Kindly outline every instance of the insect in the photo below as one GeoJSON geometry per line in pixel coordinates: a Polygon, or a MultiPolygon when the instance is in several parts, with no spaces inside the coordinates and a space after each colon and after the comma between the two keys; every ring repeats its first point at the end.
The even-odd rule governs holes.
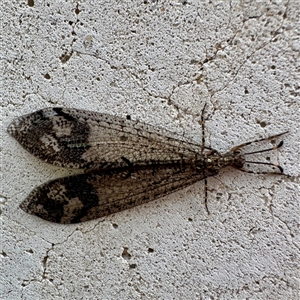
{"type": "MultiPolygon", "coordinates": [[[[201,117],[202,131],[202,146],[194,143],[169,131],[131,120],[130,118],[124,119],[111,115],[70,108],[46,108],[17,118],[8,126],[8,131],[27,151],[46,162],[60,167],[84,169],[84,173],[50,181],[34,189],[20,206],[26,212],[40,217],[46,220],[59,223],[77,223],[105,216],[145,203],[181,189],[203,179],[207,185],[206,178],[216,175],[220,169],[229,166],[245,172],[264,174],[284,174],[281,166],[269,162],[249,161],[245,158],[249,155],[273,150],[283,146],[282,141],[274,147],[247,153],[242,151],[245,146],[263,141],[277,138],[286,132],[269,137],[242,144],[233,148],[227,153],[223,155],[216,150],[205,146],[204,129],[204,106],[201,117]],[[273,171],[257,172],[246,169],[250,164],[268,165],[273,171]]],[[[207,211],[207,188],[205,188],[205,203],[207,211]]]]}

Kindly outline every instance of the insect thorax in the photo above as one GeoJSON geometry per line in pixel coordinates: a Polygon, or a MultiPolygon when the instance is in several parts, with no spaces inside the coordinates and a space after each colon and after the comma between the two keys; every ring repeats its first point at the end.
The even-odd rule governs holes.
{"type": "Polygon", "coordinates": [[[218,170],[227,166],[231,166],[235,168],[239,169],[243,168],[245,162],[245,158],[243,154],[239,151],[230,151],[223,155],[221,154],[216,150],[211,150],[210,152],[205,155],[206,167],[209,169],[214,170],[218,170]]]}

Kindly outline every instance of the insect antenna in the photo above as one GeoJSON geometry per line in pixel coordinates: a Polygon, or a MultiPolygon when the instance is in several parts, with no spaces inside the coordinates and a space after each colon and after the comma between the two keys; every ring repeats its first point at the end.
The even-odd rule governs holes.
{"type": "MultiPolygon", "coordinates": [[[[259,171],[257,172],[249,170],[243,169],[244,168],[238,169],[244,172],[255,174],[268,174],[281,175],[285,175],[283,169],[280,165],[272,163],[255,161],[249,161],[245,160],[245,163],[250,164],[256,164],[267,165],[272,166],[278,169],[278,171],[259,171]]],[[[272,138],[276,138],[288,132],[289,131],[269,137],[242,144],[234,148],[234,151],[247,145],[249,145],[253,143],[272,139],[272,138]]],[[[274,150],[279,148],[283,146],[283,142],[282,140],[279,144],[271,148],[264,149],[256,151],[251,152],[243,153],[244,156],[254,154],[266,152],[274,150]]]]}
{"type": "Polygon", "coordinates": [[[270,151],[277,149],[281,147],[282,147],[283,143],[283,142],[282,140],[279,144],[271,148],[260,150],[252,152],[244,153],[243,154],[243,155],[247,155],[259,153],[270,151]]]}
{"type": "MultiPolygon", "coordinates": [[[[252,142],[247,142],[239,145],[231,149],[232,152],[237,151],[239,149],[252,144],[254,143],[258,143],[258,142],[270,140],[276,138],[289,132],[290,131],[288,131],[275,135],[269,137],[256,140],[250,141],[252,142]]],[[[279,145],[274,148],[272,148],[269,150],[263,150],[265,151],[269,151],[275,149],[276,149],[282,146],[281,142],[279,145]]],[[[264,152],[262,151],[257,151],[256,153],[260,152],[264,152]]],[[[252,154],[255,153],[254,151],[252,154]]]]}
{"type": "MultiPolygon", "coordinates": [[[[255,171],[243,169],[237,169],[243,172],[248,173],[260,175],[260,174],[277,175],[281,175],[290,177],[288,176],[290,175],[283,173],[283,168],[281,166],[274,164],[269,164],[271,165],[278,168],[281,171],[279,172],[273,171],[275,172],[268,171],[257,171],[257,172],[255,171]]],[[[256,163],[258,162],[254,162],[252,163],[256,163]]]]}
{"type": "MultiPolygon", "coordinates": [[[[257,172],[245,170],[245,171],[249,173],[262,174],[271,174],[286,175],[283,173],[283,169],[280,165],[272,163],[261,162],[253,161],[245,161],[245,163],[255,164],[259,164],[273,166],[277,168],[281,172],[257,172]]],[[[241,169],[242,171],[244,170],[242,169],[241,169]]]]}

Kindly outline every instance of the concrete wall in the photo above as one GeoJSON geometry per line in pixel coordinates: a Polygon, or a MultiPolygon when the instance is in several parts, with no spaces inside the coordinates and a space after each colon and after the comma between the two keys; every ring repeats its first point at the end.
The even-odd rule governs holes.
{"type": "Polygon", "coordinates": [[[1,299],[240,299],[259,299],[296,300],[299,296],[299,187],[300,136],[299,113],[300,108],[299,87],[299,1],[69,1],[36,1],[2,1],[2,84],[1,88],[2,130],[2,242],[1,299]],[[25,213],[18,207],[32,189],[48,180],[72,174],[71,171],[48,165],[28,154],[5,130],[14,118],[44,107],[55,106],[82,108],[135,119],[171,130],[201,144],[200,112],[207,102],[206,143],[223,153],[240,143],[290,130],[283,138],[285,142],[283,147],[265,156],[281,164],[291,177],[246,174],[229,168],[221,171],[219,175],[208,179],[208,203],[210,215],[205,210],[203,181],[170,195],[141,206],[100,219],[76,225],[62,225],[50,223],[25,213]]]}

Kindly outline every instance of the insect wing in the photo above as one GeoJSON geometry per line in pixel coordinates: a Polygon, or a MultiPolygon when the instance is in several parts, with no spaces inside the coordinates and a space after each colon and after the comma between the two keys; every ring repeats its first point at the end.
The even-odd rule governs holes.
{"type": "Polygon", "coordinates": [[[163,129],[158,129],[146,124],[109,115],[82,110],[62,108],[46,108],[18,118],[10,124],[8,131],[27,151],[46,162],[62,167],[95,169],[102,168],[122,167],[134,165],[162,164],[184,160],[194,159],[200,148],[198,145],[189,142],[173,133],[163,129]]]}
{"type": "Polygon", "coordinates": [[[150,201],[190,185],[193,183],[206,177],[214,175],[213,171],[202,170],[196,169],[189,165],[183,166],[171,164],[167,166],[157,166],[157,168],[142,168],[130,171],[124,169],[104,171],[95,171],[88,173],[62,178],[48,182],[34,189],[24,202],[19,206],[26,212],[56,223],[76,223],[98,218],[130,208],[150,201]]]}

